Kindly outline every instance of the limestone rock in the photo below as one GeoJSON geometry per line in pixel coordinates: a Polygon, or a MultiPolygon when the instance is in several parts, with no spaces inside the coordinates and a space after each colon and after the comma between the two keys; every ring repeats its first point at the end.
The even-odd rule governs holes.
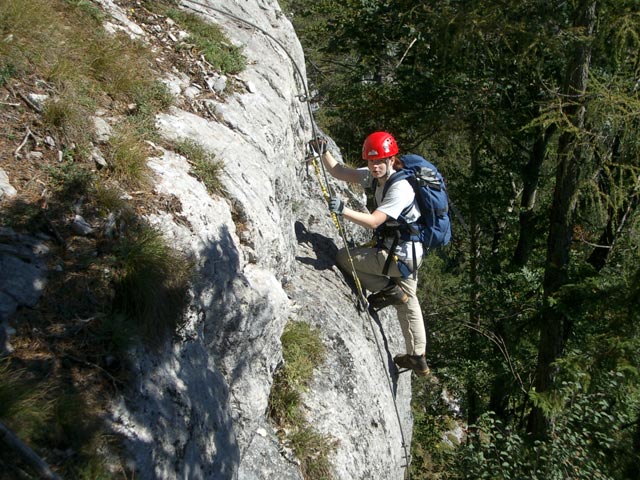
{"type": "Polygon", "coordinates": [[[92,226],[80,215],[76,214],[73,219],[71,223],[71,227],[76,235],[85,236],[90,235],[94,230],[92,226]]]}
{"type": "Polygon", "coordinates": [[[16,195],[17,191],[11,184],[8,176],[4,170],[0,167],[0,200],[4,198],[10,198],[16,195]]]}
{"type": "Polygon", "coordinates": [[[49,249],[42,241],[30,236],[18,234],[9,228],[0,227],[0,354],[9,349],[7,330],[9,326],[8,321],[19,307],[34,307],[42,295],[47,282],[47,272],[45,259],[49,249]]]}
{"type": "Polygon", "coordinates": [[[108,122],[103,118],[99,116],[95,116],[93,119],[95,132],[94,136],[96,142],[101,143],[105,143],[109,140],[112,135],[112,129],[108,122]]]}
{"type": "MultiPolygon", "coordinates": [[[[394,313],[382,315],[378,322],[357,310],[352,285],[334,265],[334,255],[344,242],[330,218],[315,169],[306,163],[305,145],[311,136],[311,122],[306,104],[299,102],[302,84],[288,55],[269,36],[219,12],[223,10],[248,21],[274,36],[304,73],[304,57],[294,31],[275,0],[220,1],[202,0],[196,3],[182,0],[181,4],[222,27],[232,44],[242,46],[248,61],[246,69],[233,78],[248,89],[229,93],[225,99],[208,99],[216,121],[176,107],[157,115],[156,124],[165,146],[147,162],[154,173],[156,194],[173,196],[181,206],[179,214],[159,211],[147,217],[173,245],[193,258],[195,271],[184,328],[157,353],[139,347],[132,355],[134,373],[132,386],[114,406],[111,427],[123,434],[139,479],[302,479],[300,469],[280,441],[266,415],[273,376],[282,362],[281,334],[288,321],[304,321],[319,329],[327,351],[325,361],[316,366],[314,379],[303,400],[308,422],[321,433],[339,442],[330,460],[336,479],[404,479],[404,444],[411,442],[410,376],[390,377],[393,355],[403,352],[404,342],[394,313]],[[189,161],[171,150],[172,144],[186,140],[195,141],[225,166],[220,178],[226,192],[225,196],[210,196],[205,186],[191,174],[189,161]]],[[[334,182],[331,187],[357,208],[364,208],[362,197],[334,182]]],[[[345,223],[346,235],[360,241],[367,235],[358,226],[345,223]]],[[[188,96],[190,87],[180,86],[173,93],[188,96]]]]}
{"type": "Polygon", "coordinates": [[[91,158],[95,163],[98,168],[104,168],[108,167],[108,164],[102,153],[100,149],[96,147],[94,147],[91,151],[91,158]]]}

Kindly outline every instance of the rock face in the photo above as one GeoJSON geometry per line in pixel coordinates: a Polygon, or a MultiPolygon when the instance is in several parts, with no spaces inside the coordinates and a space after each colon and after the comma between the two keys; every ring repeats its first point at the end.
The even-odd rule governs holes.
{"type": "Polygon", "coordinates": [[[45,242],[31,236],[16,233],[10,228],[1,227],[0,233],[0,353],[10,350],[10,346],[7,341],[9,328],[8,321],[18,307],[33,307],[38,301],[43,293],[46,283],[46,275],[47,271],[45,259],[48,249],[45,242]]]}
{"type": "MultiPolygon", "coordinates": [[[[189,173],[190,162],[170,149],[158,147],[148,166],[155,172],[155,191],[178,200],[181,209],[152,215],[148,220],[161,229],[172,244],[193,257],[196,267],[185,327],[159,351],[150,352],[141,347],[132,354],[134,372],[132,385],[114,405],[111,426],[125,436],[137,479],[198,479],[285,480],[302,478],[298,464],[280,441],[266,414],[274,373],[282,363],[281,335],[287,321],[303,321],[319,329],[327,352],[325,361],[316,366],[313,382],[304,397],[304,409],[311,426],[337,441],[337,448],[330,459],[336,479],[402,479],[411,429],[409,376],[388,377],[394,354],[404,353],[404,342],[393,310],[376,321],[358,311],[352,287],[334,264],[334,254],[344,243],[328,212],[317,174],[305,160],[305,145],[313,133],[308,106],[299,99],[305,92],[296,68],[304,75],[304,56],[294,31],[275,0],[182,0],[179,5],[221,26],[233,43],[243,48],[248,67],[232,81],[241,86],[219,96],[223,84],[216,79],[206,100],[207,117],[176,107],[157,117],[157,126],[167,146],[185,140],[196,141],[224,165],[224,197],[210,195],[204,185],[189,173]]],[[[108,28],[124,30],[144,41],[144,32],[129,19],[116,0],[99,0],[109,13],[108,28]]],[[[200,91],[188,83],[183,72],[164,79],[177,97],[196,103],[200,91]]],[[[351,205],[364,209],[363,195],[354,194],[332,181],[330,185],[351,205]]],[[[361,241],[366,234],[358,227],[345,223],[346,235],[361,241]]],[[[41,277],[34,262],[32,285],[41,277]]]]}

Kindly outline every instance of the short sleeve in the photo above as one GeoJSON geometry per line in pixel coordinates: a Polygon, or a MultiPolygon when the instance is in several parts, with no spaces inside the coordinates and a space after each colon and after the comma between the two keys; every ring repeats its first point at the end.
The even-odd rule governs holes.
{"type": "MultiPolygon", "coordinates": [[[[414,204],[415,196],[413,189],[409,183],[405,180],[392,183],[381,202],[377,197],[378,203],[377,210],[381,211],[394,220],[398,219],[402,212],[410,206],[414,204]]],[[[381,188],[379,187],[375,197],[382,196],[381,188]]]]}

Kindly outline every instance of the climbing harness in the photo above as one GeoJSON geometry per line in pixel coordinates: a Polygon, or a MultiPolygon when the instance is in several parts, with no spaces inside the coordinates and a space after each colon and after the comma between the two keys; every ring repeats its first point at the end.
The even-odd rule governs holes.
{"type": "MultiPolygon", "coordinates": [[[[401,418],[395,397],[391,377],[386,367],[385,360],[380,343],[375,333],[374,320],[379,323],[379,319],[376,313],[367,308],[367,301],[353,261],[345,230],[340,218],[335,212],[331,212],[332,219],[343,240],[349,263],[358,294],[359,309],[364,310],[367,314],[376,345],[386,376],[394,407],[402,442],[402,448],[404,453],[406,478],[410,480],[410,455],[403,430],[401,418]]],[[[218,13],[251,27],[260,32],[279,46],[282,51],[287,55],[297,74],[305,93],[297,95],[301,102],[306,103],[311,125],[313,139],[319,138],[318,131],[311,106],[308,100],[310,96],[305,78],[298,64],[282,43],[267,31],[244,19],[226,11],[199,2],[195,0],[183,0],[183,4],[190,3],[218,13]]],[[[317,159],[321,156],[317,153],[312,155],[311,160],[324,198],[327,204],[332,193],[326,170],[321,161],[319,167],[317,159]]],[[[203,13],[187,4],[183,6],[197,13],[203,13]]]]}

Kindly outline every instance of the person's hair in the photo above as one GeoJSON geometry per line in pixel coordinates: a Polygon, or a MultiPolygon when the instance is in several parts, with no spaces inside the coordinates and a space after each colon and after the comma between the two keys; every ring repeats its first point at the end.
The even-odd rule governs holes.
{"type": "Polygon", "coordinates": [[[399,170],[403,168],[404,166],[401,160],[398,155],[395,155],[391,157],[391,162],[390,164],[395,171],[399,170]]]}

